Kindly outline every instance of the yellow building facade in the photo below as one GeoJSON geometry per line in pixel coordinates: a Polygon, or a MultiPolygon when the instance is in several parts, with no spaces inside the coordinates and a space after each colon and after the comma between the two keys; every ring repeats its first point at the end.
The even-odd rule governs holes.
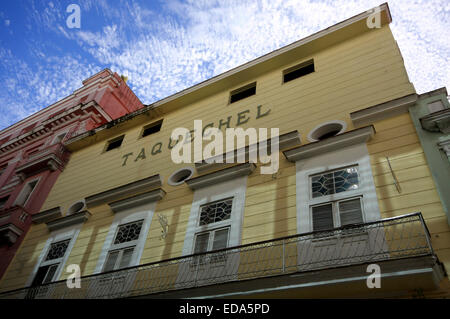
{"type": "Polygon", "coordinates": [[[83,135],[71,138],[65,145],[72,153],[70,161],[56,183],[0,284],[3,297],[58,298],[159,297],[364,297],[449,297],[450,286],[446,272],[450,267],[450,228],[408,109],[420,98],[408,78],[399,49],[389,27],[391,16],[386,4],[378,11],[368,11],[171,96],[83,135]],[[202,120],[202,131],[214,126],[224,132],[226,128],[279,128],[279,169],[270,174],[261,174],[262,163],[174,163],[172,151],[178,146],[170,136],[176,128],[194,129],[194,120],[202,120]],[[67,288],[66,281],[73,274],[68,265],[79,265],[82,288],[67,288]],[[381,287],[369,288],[369,265],[379,265],[381,287]],[[374,27],[367,21],[378,18],[380,24],[374,27]]]}

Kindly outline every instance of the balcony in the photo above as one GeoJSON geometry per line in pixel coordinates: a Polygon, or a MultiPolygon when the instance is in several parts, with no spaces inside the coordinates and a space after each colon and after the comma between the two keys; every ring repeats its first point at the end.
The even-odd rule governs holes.
{"type": "Polygon", "coordinates": [[[9,246],[13,245],[22,234],[25,225],[30,215],[23,207],[19,206],[14,206],[7,209],[0,210],[0,243],[9,245],[9,246]]]}
{"type": "Polygon", "coordinates": [[[175,298],[198,297],[308,297],[346,297],[351,292],[360,297],[377,289],[370,290],[366,285],[367,265],[376,264],[381,266],[382,296],[419,287],[423,289],[435,289],[445,273],[443,268],[434,253],[430,241],[430,235],[420,212],[398,217],[362,224],[276,239],[150,263],[111,272],[81,277],[81,288],[67,288],[66,281],[59,281],[40,286],[21,289],[0,294],[0,298],[156,298],[168,297],[175,298]]]}
{"type": "Polygon", "coordinates": [[[57,143],[44,148],[30,154],[21,162],[16,170],[16,173],[25,177],[31,176],[37,172],[48,170],[54,171],[58,169],[62,170],[66,164],[69,158],[70,154],[68,150],[61,143],[57,143]]]}

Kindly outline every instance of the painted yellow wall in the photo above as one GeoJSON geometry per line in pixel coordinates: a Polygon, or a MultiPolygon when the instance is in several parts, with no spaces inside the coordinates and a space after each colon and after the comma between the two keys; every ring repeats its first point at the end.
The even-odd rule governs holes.
{"type": "MultiPolygon", "coordinates": [[[[296,130],[300,131],[302,143],[307,143],[306,135],[318,124],[331,120],[344,120],[350,130],[354,128],[349,116],[351,112],[413,93],[414,88],[408,79],[400,53],[388,25],[308,56],[304,56],[295,61],[288,61],[277,70],[243,83],[257,82],[256,95],[229,105],[229,92],[241,86],[236,86],[165,115],[161,132],[139,139],[143,124],[123,132],[120,125],[111,129],[111,138],[126,133],[122,146],[118,149],[103,153],[106,141],[100,141],[73,153],[70,161],[53,188],[42,210],[61,205],[63,213],[75,202],[88,196],[156,174],[163,176],[163,189],[168,193],[157,205],[140,263],[147,263],[181,255],[193,194],[186,184],[174,187],[167,184],[167,177],[178,168],[189,165],[172,163],[167,146],[172,129],[182,126],[192,130],[194,119],[202,119],[204,125],[213,122],[217,128],[220,120],[232,115],[231,126],[235,126],[238,112],[249,110],[250,121],[241,127],[279,127],[281,134],[296,130]],[[282,85],[282,70],[314,57],[316,72],[282,85]],[[157,213],[162,213],[168,217],[169,231],[167,239],[161,240],[157,213]],[[159,141],[163,142],[162,153],[151,155],[151,148],[159,141]],[[264,111],[271,110],[267,116],[255,120],[258,104],[264,111]],[[134,160],[143,147],[146,153],[146,159],[134,160]],[[123,156],[130,152],[134,153],[123,167],[123,156]]],[[[433,234],[433,245],[448,267],[449,257],[449,230],[418,140],[408,113],[376,124],[376,136],[368,145],[382,217],[388,217],[421,210],[433,234]],[[404,192],[398,195],[386,165],[385,155],[389,157],[404,192]]],[[[296,234],[295,165],[280,155],[280,168],[276,176],[259,174],[259,169],[248,178],[242,237],[242,244],[296,234]]],[[[92,216],[83,226],[66,264],[79,263],[83,275],[90,275],[95,267],[106,236],[114,216],[107,204],[91,209],[92,216]]],[[[8,290],[24,286],[49,235],[45,225],[33,225],[0,284],[0,290],[8,290]]]]}

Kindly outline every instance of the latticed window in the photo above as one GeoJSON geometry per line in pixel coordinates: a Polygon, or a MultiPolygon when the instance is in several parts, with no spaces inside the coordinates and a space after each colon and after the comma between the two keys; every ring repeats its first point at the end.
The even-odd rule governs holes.
{"type": "MultiPolygon", "coordinates": [[[[71,239],[68,239],[51,244],[46,255],[44,259],[41,263],[34,277],[31,286],[37,286],[53,281],[57,275],[60,266],[67,251],[71,239]]],[[[34,298],[34,295],[27,295],[27,298],[34,298]]]]}
{"type": "Polygon", "coordinates": [[[363,223],[363,213],[362,196],[360,193],[360,182],[358,174],[358,166],[346,167],[313,175],[309,178],[311,182],[310,186],[314,204],[311,207],[312,221],[313,231],[319,231],[347,225],[363,223]],[[328,195],[334,195],[331,199],[328,195]]]}
{"type": "Polygon", "coordinates": [[[313,198],[344,192],[350,190],[355,190],[359,188],[358,169],[356,165],[352,167],[344,168],[329,172],[314,175],[311,177],[312,195],[313,198]]]}
{"type": "Polygon", "coordinates": [[[105,262],[103,269],[104,272],[108,271],[120,269],[128,267],[131,265],[132,260],[136,245],[139,239],[142,227],[144,220],[141,220],[129,223],[118,226],[117,232],[113,243],[111,247],[105,262]]]}
{"type": "Polygon", "coordinates": [[[222,221],[230,219],[232,207],[233,198],[227,199],[215,202],[202,206],[200,210],[200,215],[199,226],[202,226],[222,221]]]}
{"type": "Polygon", "coordinates": [[[63,257],[65,253],[70,242],[70,238],[66,240],[51,244],[49,251],[47,254],[45,261],[51,260],[63,257]]]}
{"type": "Polygon", "coordinates": [[[119,244],[131,241],[137,240],[139,237],[141,230],[143,222],[143,220],[142,220],[135,222],[126,224],[119,226],[114,242],[114,244],[119,244]]]}

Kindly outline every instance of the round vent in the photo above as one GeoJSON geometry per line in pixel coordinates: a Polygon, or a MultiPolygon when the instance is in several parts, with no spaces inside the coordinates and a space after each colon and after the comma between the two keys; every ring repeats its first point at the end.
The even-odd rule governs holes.
{"type": "Polygon", "coordinates": [[[184,168],[183,168],[176,171],[169,177],[168,182],[169,185],[176,186],[181,184],[192,176],[194,172],[192,168],[188,167],[184,168]]]}
{"type": "Polygon", "coordinates": [[[342,121],[331,121],[333,122],[329,122],[321,124],[312,130],[308,135],[308,140],[312,142],[320,141],[325,139],[331,137],[335,136],[345,131],[346,127],[346,123],[342,121]]]}
{"type": "Polygon", "coordinates": [[[83,201],[79,201],[75,203],[68,209],[68,215],[70,215],[81,211],[85,209],[85,202],[83,201]]]}

